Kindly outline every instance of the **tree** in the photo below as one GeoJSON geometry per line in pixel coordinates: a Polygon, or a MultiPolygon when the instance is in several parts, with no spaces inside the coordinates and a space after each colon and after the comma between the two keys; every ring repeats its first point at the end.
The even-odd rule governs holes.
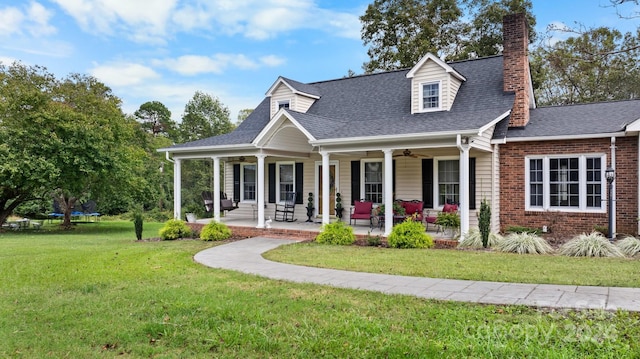
{"type": "Polygon", "coordinates": [[[447,55],[444,51],[450,44],[455,43],[461,27],[459,20],[462,14],[456,0],[375,0],[360,18],[362,25],[362,39],[365,45],[370,47],[367,51],[370,60],[363,65],[364,72],[369,73],[381,70],[391,70],[413,66],[418,60],[428,52],[440,55],[447,55]]]}
{"type": "Polygon", "coordinates": [[[623,34],[616,30],[600,27],[545,47],[538,48],[532,55],[532,68],[534,83],[539,82],[535,93],[539,103],[547,105],[555,105],[627,99],[640,97],[640,30],[635,34],[629,33],[623,34]]]}
{"type": "Polygon", "coordinates": [[[243,109],[238,112],[237,120],[236,125],[238,125],[244,121],[253,111],[253,109],[243,109]]]}
{"type": "Polygon", "coordinates": [[[230,120],[230,112],[228,108],[222,104],[218,98],[198,91],[197,90],[192,99],[186,104],[185,109],[179,129],[180,135],[182,142],[187,142],[222,134],[230,132],[235,128],[230,120]]]}
{"type": "Polygon", "coordinates": [[[531,11],[533,5],[529,0],[375,0],[360,18],[362,25],[362,39],[365,46],[369,46],[368,53],[370,60],[363,65],[365,72],[385,71],[411,67],[423,56],[429,52],[447,60],[460,60],[472,57],[481,57],[499,54],[502,49],[502,20],[505,15],[511,13],[525,13],[529,23],[530,42],[534,41],[536,34],[534,28],[536,21],[531,11]],[[470,19],[467,23],[462,19],[470,19]]]}
{"type": "Polygon", "coordinates": [[[133,114],[141,124],[142,128],[152,134],[154,137],[160,134],[173,139],[175,137],[176,127],[176,123],[171,118],[171,112],[165,105],[158,101],[149,101],[142,104],[138,110],[133,114]]]}
{"type": "Polygon", "coordinates": [[[37,199],[44,200],[52,195],[65,213],[64,225],[69,227],[71,210],[79,199],[99,194],[115,196],[131,188],[129,177],[132,162],[137,158],[131,135],[132,127],[127,124],[120,109],[120,100],[112,94],[110,89],[92,77],[74,74],[59,82],[41,66],[28,67],[19,63],[7,67],[0,66],[0,220],[4,220],[20,204],[37,199]]]}

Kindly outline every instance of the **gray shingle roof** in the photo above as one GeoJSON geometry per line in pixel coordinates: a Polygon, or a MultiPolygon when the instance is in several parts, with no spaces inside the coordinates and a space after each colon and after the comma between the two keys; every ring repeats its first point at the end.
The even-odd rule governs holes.
{"type": "Polygon", "coordinates": [[[616,133],[625,130],[626,125],[640,118],[640,100],[629,100],[625,101],[617,101],[559,106],[541,107],[530,111],[530,120],[527,126],[523,128],[512,128],[507,130],[505,124],[501,122],[500,131],[494,131],[494,138],[502,138],[506,135],[507,139],[526,138],[531,137],[570,136],[616,133]]]}
{"type": "MultiPolygon", "coordinates": [[[[452,67],[468,80],[461,85],[451,110],[425,113],[411,114],[411,79],[406,78],[408,69],[305,84],[282,77],[285,81],[299,91],[320,96],[306,113],[287,111],[317,139],[332,139],[417,133],[472,130],[480,128],[509,110],[513,103],[513,94],[504,94],[503,89],[502,55],[486,58],[450,63],[452,67]]],[[[245,143],[249,144],[269,121],[269,97],[265,99],[255,110],[233,133],[174,146],[182,148],[200,146],[229,145],[245,143]]]]}

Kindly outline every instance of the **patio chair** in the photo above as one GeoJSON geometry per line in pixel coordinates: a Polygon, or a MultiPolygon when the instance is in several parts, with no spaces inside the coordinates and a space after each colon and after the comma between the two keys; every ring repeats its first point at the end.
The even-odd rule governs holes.
{"type": "Polygon", "coordinates": [[[284,195],[284,203],[276,203],[275,207],[275,211],[274,220],[282,222],[283,221],[290,222],[297,221],[294,217],[296,194],[295,192],[285,192],[284,195]]]}
{"type": "MultiPolygon", "coordinates": [[[[438,233],[440,231],[440,227],[436,224],[437,218],[437,210],[432,213],[429,209],[424,217],[424,218],[426,225],[426,229],[428,232],[429,224],[435,225],[438,233]]],[[[458,206],[455,204],[445,204],[443,208],[442,212],[449,213],[453,213],[458,211],[458,206]]]]}
{"type": "Polygon", "coordinates": [[[238,202],[228,198],[227,197],[226,193],[222,192],[220,192],[220,210],[221,212],[226,211],[231,211],[238,208],[238,202]]]}
{"type": "Polygon", "coordinates": [[[209,212],[213,211],[213,197],[212,192],[208,191],[203,191],[201,194],[204,204],[206,213],[207,212],[209,212]]]}
{"type": "Polygon", "coordinates": [[[354,205],[351,209],[350,218],[350,225],[356,224],[358,219],[365,219],[369,221],[369,224],[372,228],[372,216],[373,202],[369,201],[354,201],[354,205]]]}

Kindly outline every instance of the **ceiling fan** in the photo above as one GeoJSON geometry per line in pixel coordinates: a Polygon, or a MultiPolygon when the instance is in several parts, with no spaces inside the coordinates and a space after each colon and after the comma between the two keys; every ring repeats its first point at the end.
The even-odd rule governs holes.
{"type": "Polygon", "coordinates": [[[392,156],[395,157],[403,157],[422,158],[429,158],[429,156],[425,155],[412,153],[412,151],[408,149],[405,149],[402,153],[392,156]]]}

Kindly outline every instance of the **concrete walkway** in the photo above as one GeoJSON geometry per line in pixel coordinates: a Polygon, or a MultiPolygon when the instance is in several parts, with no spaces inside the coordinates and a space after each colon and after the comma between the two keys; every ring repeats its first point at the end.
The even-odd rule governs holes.
{"type": "Polygon", "coordinates": [[[257,237],[214,247],[198,253],[194,256],[195,261],[210,267],[234,270],[272,279],[303,283],[311,283],[394,294],[410,295],[423,298],[492,304],[514,304],[541,307],[640,311],[640,288],[599,287],[587,286],[507,283],[426,278],[357,272],[309,267],[272,262],[263,258],[261,254],[278,246],[298,242],[291,240],[257,237]]]}

